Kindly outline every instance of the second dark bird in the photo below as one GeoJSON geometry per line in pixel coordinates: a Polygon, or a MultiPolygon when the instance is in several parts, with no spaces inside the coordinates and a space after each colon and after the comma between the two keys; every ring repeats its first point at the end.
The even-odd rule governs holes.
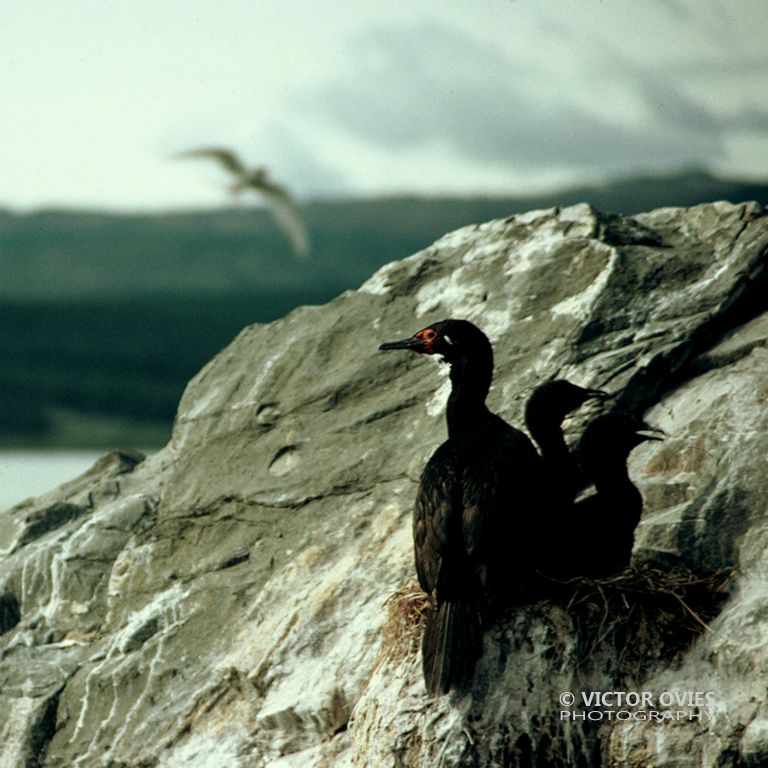
{"type": "Polygon", "coordinates": [[[534,529],[541,517],[541,500],[544,465],[529,438],[488,409],[485,403],[493,373],[493,354],[490,342],[481,330],[466,320],[449,319],[432,324],[407,339],[380,345],[381,350],[409,350],[420,354],[439,355],[450,365],[451,390],[446,409],[448,439],[436,449],[422,472],[414,508],[413,531],[417,575],[422,588],[431,598],[422,643],[423,670],[427,691],[433,695],[467,687],[482,651],[482,614],[487,597],[524,588],[526,578],[534,569],[533,557],[538,536],[534,529]]]}
{"type": "Polygon", "coordinates": [[[548,477],[553,484],[557,503],[564,510],[573,502],[578,491],[584,484],[577,462],[568,447],[561,425],[567,416],[590,400],[605,400],[612,396],[603,390],[580,387],[564,379],[556,379],[542,384],[536,387],[526,403],[525,414],[526,427],[538,446],[545,463],[548,477]]]}
{"type": "Polygon", "coordinates": [[[608,577],[629,566],[634,542],[634,532],[641,518],[643,503],[642,495],[629,476],[627,462],[632,450],[646,440],[663,440],[663,431],[629,415],[618,413],[610,413],[598,417],[588,424],[578,446],[578,456],[585,475],[594,483],[595,493],[576,502],[571,508],[567,523],[562,530],[561,553],[561,575],[575,576],[608,577]]]}

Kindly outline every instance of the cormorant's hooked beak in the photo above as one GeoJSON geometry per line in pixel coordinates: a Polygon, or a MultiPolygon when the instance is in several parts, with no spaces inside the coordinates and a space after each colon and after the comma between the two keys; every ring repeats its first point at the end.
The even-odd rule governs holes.
{"type": "Polygon", "coordinates": [[[600,389],[594,389],[587,388],[585,391],[587,399],[593,399],[597,400],[604,401],[611,399],[617,396],[618,393],[610,393],[604,390],[600,389]]]}
{"type": "Polygon", "coordinates": [[[644,422],[636,431],[637,435],[645,440],[651,440],[662,441],[667,435],[662,429],[649,425],[644,422]]]}
{"type": "Polygon", "coordinates": [[[379,346],[379,351],[398,350],[403,349],[418,352],[424,352],[428,344],[422,339],[411,337],[410,338],[398,341],[384,343],[379,346]]]}

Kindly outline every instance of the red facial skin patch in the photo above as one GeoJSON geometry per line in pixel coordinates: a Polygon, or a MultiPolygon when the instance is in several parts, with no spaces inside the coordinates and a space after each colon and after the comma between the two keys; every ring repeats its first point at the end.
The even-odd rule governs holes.
{"type": "Polygon", "coordinates": [[[432,328],[427,328],[415,334],[413,338],[418,340],[424,342],[423,352],[426,354],[436,354],[431,344],[437,339],[437,334],[432,328]]]}

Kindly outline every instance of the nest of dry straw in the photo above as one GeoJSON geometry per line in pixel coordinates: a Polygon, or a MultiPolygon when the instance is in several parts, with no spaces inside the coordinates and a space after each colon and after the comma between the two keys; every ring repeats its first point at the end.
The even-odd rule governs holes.
{"type": "Polygon", "coordinates": [[[419,647],[424,619],[429,607],[429,599],[416,583],[411,583],[402,586],[388,597],[385,603],[387,610],[387,618],[384,628],[382,640],[382,657],[404,657],[415,653],[419,647]]]}
{"type": "Polygon", "coordinates": [[[709,623],[718,613],[728,593],[730,572],[722,571],[704,575],[694,573],[681,567],[665,571],[649,564],[629,568],[611,577],[599,579],[581,577],[562,582],[550,582],[551,593],[546,600],[567,610],[574,623],[579,661],[586,662],[602,647],[612,645],[618,665],[626,671],[638,673],[645,664],[664,658],[669,658],[686,649],[697,635],[709,629],[709,623]]]}
{"type": "MultiPolygon", "coordinates": [[[[696,574],[681,567],[665,571],[652,565],[642,565],[629,568],[611,577],[599,579],[580,577],[566,581],[544,580],[536,594],[538,605],[549,604],[567,611],[573,623],[577,646],[577,657],[580,664],[585,664],[600,650],[610,649],[620,673],[635,676],[642,674],[644,668],[656,661],[669,658],[686,649],[697,635],[709,629],[708,624],[718,613],[727,595],[730,573],[725,571],[704,575],[696,574]]],[[[417,653],[424,619],[429,607],[429,600],[416,584],[407,584],[395,591],[386,601],[388,613],[382,640],[382,658],[403,657],[417,653]]]]}

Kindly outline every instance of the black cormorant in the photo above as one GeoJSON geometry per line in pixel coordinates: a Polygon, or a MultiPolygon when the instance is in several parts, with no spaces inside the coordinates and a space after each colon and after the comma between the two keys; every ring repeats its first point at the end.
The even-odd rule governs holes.
{"type": "Polygon", "coordinates": [[[634,532],[641,518],[643,500],[640,492],[630,479],[627,467],[627,461],[632,450],[644,441],[663,439],[664,432],[636,418],[623,414],[611,413],[596,417],[586,428],[577,449],[580,462],[586,476],[594,483],[596,493],[574,503],[571,511],[570,524],[566,529],[567,538],[563,550],[569,553],[563,564],[571,575],[585,575],[595,577],[606,577],[621,571],[629,565],[634,541],[634,532]]]}
{"type": "Polygon", "coordinates": [[[572,503],[583,484],[576,459],[571,453],[566,443],[562,428],[565,417],[591,399],[604,400],[612,396],[603,390],[584,388],[563,379],[558,379],[541,384],[536,387],[526,403],[525,414],[526,427],[539,448],[545,463],[547,474],[553,484],[558,503],[564,508],[572,503]]]}
{"type": "Polygon", "coordinates": [[[432,324],[405,340],[380,345],[381,350],[407,349],[421,354],[440,355],[450,366],[451,391],[446,408],[448,439],[432,454],[421,476],[414,511],[413,532],[417,575],[422,589],[430,596],[432,608],[428,613],[422,643],[424,677],[428,693],[435,694],[467,686],[482,650],[481,614],[486,597],[521,588],[531,568],[535,542],[528,529],[542,517],[536,503],[543,475],[543,463],[529,437],[489,411],[485,403],[493,374],[493,355],[491,345],[484,333],[469,321],[450,319],[432,324]]]}

